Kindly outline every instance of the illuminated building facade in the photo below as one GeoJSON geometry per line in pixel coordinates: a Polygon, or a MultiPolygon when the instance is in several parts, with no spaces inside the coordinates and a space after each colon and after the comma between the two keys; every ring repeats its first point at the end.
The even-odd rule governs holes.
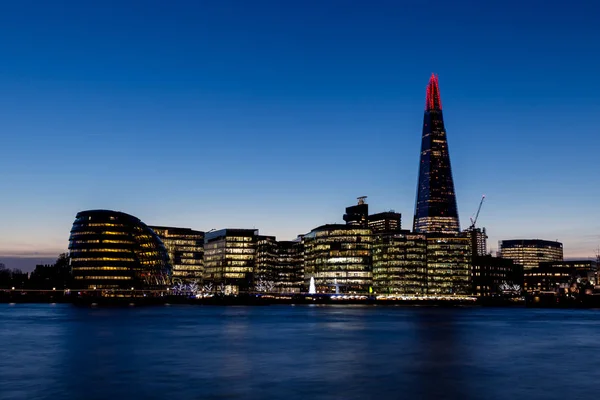
{"type": "Polygon", "coordinates": [[[563,261],[563,244],[557,241],[551,241],[536,239],[520,239],[516,240],[504,240],[499,242],[499,246],[501,257],[513,260],[517,264],[523,265],[525,270],[538,267],[542,262],[563,261]]]}
{"type": "Polygon", "coordinates": [[[429,294],[470,294],[471,290],[472,258],[471,247],[471,240],[469,236],[463,233],[447,234],[438,233],[436,234],[427,234],[427,285],[429,294]]]}
{"type": "Polygon", "coordinates": [[[172,277],[174,282],[178,282],[189,283],[194,282],[201,283],[203,275],[204,241],[204,232],[194,230],[187,228],[152,226],[150,228],[159,236],[167,249],[172,267],[172,277]]]}
{"type": "Polygon", "coordinates": [[[253,289],[253,280],[258,237],[258,230],[250,229],[224,229],[206,233],[204,249],[204,280],[216,286],[223,286],[226,293],[237,293],[241,291],[249,291],[253,289]]]}
{"type": "Polygon", "coordinates": [[[385,212],[374,214],[368,216],[368,227],[372,230],[373,234],[377,234],[385,232],[399,232],[401,229],[401,214],[393,211],[388,211],[390,212],[385,212]]]}
{"type": "Polygon", "coordinates": [[[403,231],[390,234],[382,234],[374,236],[372,260],[373,266],[373,289],[378,294],[427,294],[427,241],[424,234],[417,234],[403,231]]]}
{"type": "Polygon", "coordinates": [[[137,218],[124,213],[107,210],[80,211],[76,216],[69,239],[69,255],[75,289],[164,289],[170,284],[171,267],[167,250],[156,233],[137,218]]]}
{"type": "Polygon", "coordinates": [[[487,297],[502,294],[505,290],[504,286],[508,285],[516,291],[523,288],[523,267],[515,263],[511,260],[497,257],[493,257],[490,255],[478,256],[473,258],[473,275],[472,280],[473,294],[479,297],[487,297]]]}
{"type": "Polygon", "coordinates": [[[330,224],[322,226],[314,229],[303,237],[305,270],[304,278],[306,287],[308,287],[310,278],[314,276],[317,291],[323,293],[351,293],[368,292],[372,284],[371,256],[372,246],[372,238],[370,229],[351,225],[330,224]]]}
{"type": "Polygon", "coordinates": [[[446,132],[444,125],[438,79],[437,75],[432,75],[428,84],[426,94],[426,103],[423,126],[419,174],[413,231],[421,233],[439,232],[446,233],[459,233],[460,227],[446,132]]]}

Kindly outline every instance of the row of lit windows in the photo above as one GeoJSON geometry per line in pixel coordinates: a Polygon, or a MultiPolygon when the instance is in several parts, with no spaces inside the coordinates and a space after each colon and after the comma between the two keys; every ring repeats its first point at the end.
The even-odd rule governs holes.
{"type": "Polygon", "coordinates": [[[421,253],[410,253],[398,252],[400,253],[379,254],[375,254],[373,257],[374,262],[382,260],[395,260],[399,259],[418,260],[426,260],[426,255],[421,253]]]}
{"type": "Polygon", "coordinates": [[[93,257],[87,258],[78,258],[78,257],[73,259],[73,261],[81,262],[88,261],[136,261],[132,258],[126,257],[121,258],[105,257],[101,257],[91,258],[93,257]]]}
{"type": "Polygon", "coordinates": [[[200,270],[200,271],[204,269],[202,265],[190,265],[184,264],[186,265],[179,264],[175,264],[173,265],[172,266],[173,270],[185,270],[196,271],[200,270]]]}
{"type": "Polygon", "coordinates": [[[126,226],[124,224],[120,224],[104,222],[105,223],[85,223],[75,227],[81,227],[85,226],[92,227],[122,227],[126,226]]]}
{"type": "Polygon", "coordinates": [[[128,236],[129,234],[125,232],[104,231],[81,231],[79,232],[72,232],[71,234],[72,238],[74,236],[95,235],[119,235],[128,236]]]}
{"type": "Polygon", "coordinates": [[[93,248],[76,248],[71,250],[71,253],[90,252],[110,252],[121,253],[126,252],[124,253],[129,253],[132,251],[129,249],[107,248],[97,248],[99,249],[93,248]]]}
{"type": "Polygon", "coordinates": [[[71,268],[75,271],[79,271],[77,270],[84,271],[89,271],[94,270],[98,271],[103,270],[101,271],[115,270],[119,270],[128,271],[132,269],[129,267],[106,266],[99,266],[97,267],[75,267],[71,268]]]}
{"type": "Polygon", "coordinates": [[[133,279],[129,276],[75,276],[74,279],[79,280],[130,280],[133,279]]]}
{"type": "Polygon", "coordinates": [[[191,265],[201,265],[203,264],[203,260],[194,258],[192,259],[187,259],[183,258],[185,259],[181,259],[178,261],[182,264],[191,265]]]}

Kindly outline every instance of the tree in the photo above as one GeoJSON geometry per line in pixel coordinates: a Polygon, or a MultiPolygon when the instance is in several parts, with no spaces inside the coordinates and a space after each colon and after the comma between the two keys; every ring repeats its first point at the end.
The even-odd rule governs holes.
{"type": "Polygon", "coordinates": [[[255,285],[255,289],[257,292],[272,293],[275,287],[275,282],[266,278],[266,277],[262,276],[257,279],[257,281],[255,285]]]}
{"type": "Polygon", "coordinates": [[[41,289],[50,290],[55,288],[58,290],[63,290],[69,287],[72,281],[71,268],[69,264],[69,259],[67,254],[61,253],[54,264],[50,265],[37,265],[35,269],[31,274],[28,286],[35,289],[41,289]]]}

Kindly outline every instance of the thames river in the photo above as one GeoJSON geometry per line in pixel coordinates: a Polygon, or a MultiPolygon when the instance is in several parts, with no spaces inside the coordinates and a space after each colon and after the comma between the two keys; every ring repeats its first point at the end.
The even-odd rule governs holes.
{"type": "Polygon", "coordinates": [[[600,310],[537,310],[531,309],[390,307],[372,306],[283,306],[249,307],[171,306],[140,308],[78,308],[68,305],[0,304],[0,399],[354,399],[536,399],[595,398],[600,390],[600,310]]]}

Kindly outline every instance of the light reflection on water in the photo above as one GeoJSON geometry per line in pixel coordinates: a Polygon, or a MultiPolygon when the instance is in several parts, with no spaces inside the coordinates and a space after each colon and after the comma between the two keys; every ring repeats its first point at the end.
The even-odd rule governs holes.
{"type": "Polygon", "coordinates": [[[0,399],[129,399],[133,398],[160,399],[171,397],[181,399],[296,399],[445,398],[449,399],[564,398],[585,398],[596,394],[600,311],[460,308],[450,309],[414,307],[285,307],[203,307],[181,306],[119,309],[77,308],[66,305],[18,305],[0,305],[0,399]]]}

